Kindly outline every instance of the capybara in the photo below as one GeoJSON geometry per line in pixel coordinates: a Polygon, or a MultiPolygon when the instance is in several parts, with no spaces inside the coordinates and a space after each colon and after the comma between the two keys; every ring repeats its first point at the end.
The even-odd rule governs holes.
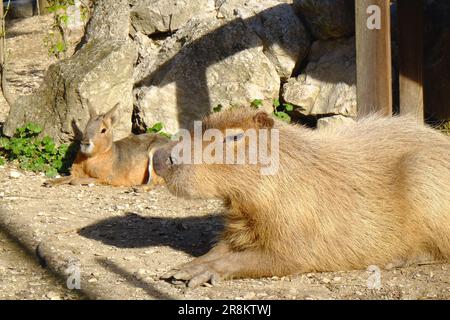
{"type": "MultiPolygon", "coordinates": [[[[261,174],[261,163],[221,164],[217,162],[191,164],[174,157],[173,150],[183,142],[174,141],[155,151],[153,162],[156,173],[163,177],[169,190],[176,195],[191,198],[221,198],[226,205],[225,227],[217,244],[206,254],[165,274],[162,278],[184,280],[190,287],[224,278],[280,276],[295,273],[319,271],[333,271],[366,268],[371,265],[386,266],[402,266],[421,261],[437,261],[450,259],[450,138],[407,117],[384,117],[372,115],[333,130],[315,130],[282,122],[264,112],[245,108],[234,108],[223,112],[212,114],[203,120],[201,130],[203,134],[212,128],[219,130],[225,137],[219,144],[230,145],[235,153],[242,144],[249,155],[249,140],[244,136],[248,129],[267,130],[271,136],[278,132],[279,140],[278,170],[273,174],[261,174]]],[[[210,142],[205,138],[193,136],[204,149],[210,142]]]]}
{"type": "Polygon", "coordinates": [[[113,141],[113,126],[116,119],[117,104],[105,114],[98,114],[89,102],[90,118],[84,131],[82,140],[80,144],[80,149],[72,165],[70,176],[60,178],[51,180],[45,182],[46,185],[73,184],[74,185],[96,183],[117,186],[136,186],[144,184],[154,185],[162,183],[162,179],[155,174],[152,165],[151,159],[154,149],[161,146],[170,140],[158,134],[150,133],[137,135],[131,134],[129,136],[117,141],[113,141]]]}

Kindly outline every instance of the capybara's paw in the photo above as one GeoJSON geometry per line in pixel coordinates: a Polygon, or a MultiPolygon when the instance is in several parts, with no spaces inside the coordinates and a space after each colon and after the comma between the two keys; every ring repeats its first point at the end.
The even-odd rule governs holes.
{"type": "Polygon", "coordinates": [[[191,265],[187,265],[178,269],[174,269],[161,276],[162,279],[169,280],[171,279],[181,281],[185,281],[188,287],[193,288],[197,287],[208,282],[214,285],[221,279],[221,275],[215,270],[211,262],[206,262],[204,263],[191,265]]]}

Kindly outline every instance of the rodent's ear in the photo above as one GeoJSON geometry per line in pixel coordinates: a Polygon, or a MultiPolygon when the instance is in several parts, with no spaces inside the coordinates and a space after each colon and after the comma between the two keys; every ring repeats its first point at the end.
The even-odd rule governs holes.
{"type": "Polygon", "coordinates": [[[97,113],[95,109],[89,100],[87,100],[88,109],[89,113],[89,115],[91,119],[96,117],[97,115],[97,113]]]}
{"type": "Polygon", "coordinates": [[[274,124],[274,119],[270,117],[270,115],[263,111],[259,111],[253,118],[253,119],[257,128],[266,128],[268,129],[273,128],[274,124]]]}
{"type": "Polygon", "coordinates": [[[116,122],[117,118],[116,111],[117,109],[120,105],[120,103],[118,103],[104,115],[104,120],[110,119],[112,125],[116,122]]]}

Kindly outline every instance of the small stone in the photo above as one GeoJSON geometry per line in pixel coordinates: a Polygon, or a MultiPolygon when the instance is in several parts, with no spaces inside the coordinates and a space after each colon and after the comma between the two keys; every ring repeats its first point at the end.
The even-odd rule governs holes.
{"type": "Polygon", "coordinates": [[[48,298],[51,300],[61,300],[61,298],[59,294],[53,291],[51,291],[47,293],[46,296],[48,298]]]}
{"type": "Polygon", "coordinates": [[[333,280],[334,282],[338,282],[343,278],[336,276],[338,277],[334,277],[333,280]]]}
{"type": "Polygon", "coordinates": [[[262,293],[258,293],[257,296],[260,297],[264,297],[268,296],[268,294],[264,292],[260,292],[262,293]]]}
{"type": "Polygon", "coordinates": [[[246,293],[243,297],[245,299],[253,299],[256,295],[256,293],[254,292],[250,292],[246,293]]]}
{"type": "Polygon", "coordinates": [[[122,258],[127,261],[132,261],[136,259],[136,257],[134,256],[129,256],[122,258]]]}
{"type": "Polygon", "coordinates": [[[95,278],[92,278],[88,279],[89,284],[90,283],[94,283],[98,281],[99,280],[95,278]]]}
{"type": "Polygon", "coordinates": [[[10,178],[14,178],[16,179],[21,177],[23,175],[19,172],[14,170],[11,170],[9,176],[10,178]]]}
{"type": "Polygon", "coordinates": [[[332,281],[328,278],[323,278],[322,281],[323,283],[327,284],[331,282],[332,281]]]}

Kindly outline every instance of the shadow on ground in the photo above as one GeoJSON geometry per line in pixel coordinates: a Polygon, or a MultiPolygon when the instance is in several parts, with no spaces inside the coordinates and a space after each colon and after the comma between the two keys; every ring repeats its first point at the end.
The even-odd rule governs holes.
{"type": "Polygon", "coordinates": [[[193,256],[199,256],[207,252],[215,241],[223,225],[222,220],[219,216],[213,215],[201,217],[170,218],[166,217],[151,217],[141,216],[135,213],[126,213],[126,216],[115,217],[109,218],[83,228],[77,233],[83,237],[99,241],[104,244],[120,248],[139,248],[155,246],[169,246],[176,250],[185,252],[193,256]]]}

